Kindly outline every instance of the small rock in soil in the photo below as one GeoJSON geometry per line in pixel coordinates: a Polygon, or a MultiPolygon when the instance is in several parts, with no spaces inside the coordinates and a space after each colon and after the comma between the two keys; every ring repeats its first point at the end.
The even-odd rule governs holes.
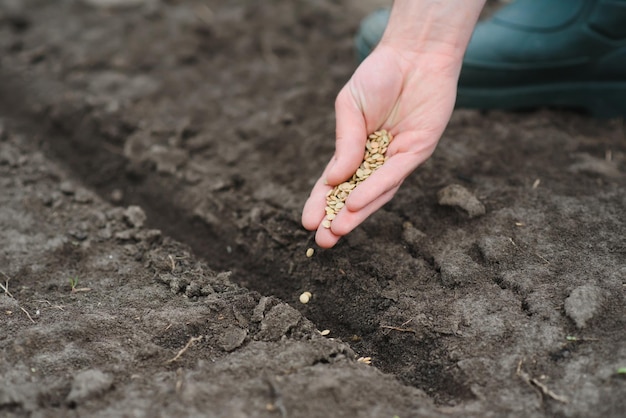
{"type": "Polygon", "coordinates": [[[273,307],[267,314],[261,323],[261,330],[258,335],[258,338],[262,340],[277,341],[291,329],[297,325],[301,318],[301,314],[296,310],[287,304],[282,303],[273,307]]]}
{"type": "Polygon", "coordinates": [[[167,174],[175,174],[178,170],[178,168],[184,165],[188,161],[189,156],[186,150],[158,145],[155,145],[150,148],[146,154],[147,158],[155,163],[157,172],[167,174]]]}
{"type": "Polygon", "coordinates": [[[124,212],[124,218],[127,223],[131,226],[137,228],[141,228],[146,220],[147,217],[144,211],[138,206],[129,206],[124,212]]]}
{"type": "Polygon", "coordinates": [[[573,290],[570,295],[565,301],[564,305],[566,314],[573,320],[578,328],[584,328],[589,320],[593,318],[600,310],[603,298],[602,291],[600,288],[594,285],[582,285],[573,290]]]}
{"type": "Polygon", "coordinates": [[[110,194],[110,198],[113,203],[119,203],[123,200],[124,196],[123,191],[119,189],[113,189],[110,194]]]}
{"type": "Polygon", "coordinates": [[[247,330],[241,328],[236,326],[229,326],[219,338],[219,341],[222,349],[228,352],[230,352],[238,348],[242,345],[245,340],[247,336],[247,330]]]}
{"type": "Polygon", "coordinates": [[[262,296],[259,301],[259,302],[255,308],[254,307],[253,313],[251,317],[251,321],[254,322],[261,322],[264,317],[265,310],[270,300],[270,298],[265,296],[262,296]]]}
{"type": "Polygon", "coordinates": [[[438,202],[440,205],[453,206],[462,209],[472,218],[477,216],[484,215],[486,211],[484,205],[469,191],[460,185],[452,184],[440,190],[437,195],[438,197],[438,202]]]}
{"type": "Polygon", "coordinates": [[[71,181],[63,181],[60,185],[59,187],[61,191],[62,192],[67,195],[72,195],[75,193],[76,189],[74,185],[71,181]]]}
{"type": "Polygon", "coordinates": [[[96,369],[82,371],[76,375],[72,383],[72,388],[66,400],[70,403],[76,403],[106,392],[113,385],[113,379],[110,375],[106,374],[101,371],[96,369]]]}
{"type": "Polygon", "coordinates": [[[5,164],[11,167],[18,167],[19,163],[20,156],[17,150],[10,148],[2,148],[0,151],[0,166],[5,164]]]}
{"type": "Polygon", "coordinates": [[[404,222],[403,225],[402,239],[410,246],[413,247],[418,247],[423,240],[427,238],[426,234],[413,226],[412,222],[404,222]]]}
{"type": "Polygon", "coordinates": [[[435,260],[440,269],[441,279],[444,286],[459,286],[471,282],[480,270],[480,266],[472,260],[470,256],[460,251],[452,250],[454,251],[446,251],[435,258],[435,260]]]}
{"type": "Polygon", "coordinates": [[[78,203],[91,203],[93,200],[93,196],[91,192],[86,189],[82,188],[78,188],[80,189],[77,189],[74,197],[74,201],[78,203]]]}

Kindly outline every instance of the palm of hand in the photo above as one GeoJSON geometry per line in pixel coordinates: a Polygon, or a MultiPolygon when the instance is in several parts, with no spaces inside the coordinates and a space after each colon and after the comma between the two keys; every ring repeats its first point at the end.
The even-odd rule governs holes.
{"type": "Polygon", "coordinates": [[[406,177],[432,154],[451,115],[454,106],[458,69],[438,64],[450,61],[448,57],[442,57],[432,54],[418,54],[407,56],[385,45],[380,45],[359,67],[338,96],[335,104],[337,132],[336,149],[335,154],[314,187],[303,211],[302,220],[304,227],[310,230],[317,230],[316,241],[319,246],[329,248],[392,198],[406,177]],[[320,226],[325,214],[327,190],[351,177],[362,161],[365,142],[368,134],[379,129],[385,129],[393,134],[394,138],[387,152],[389,160],[350,194],[344,207],[333,221],[330,229],[320,226]]]}

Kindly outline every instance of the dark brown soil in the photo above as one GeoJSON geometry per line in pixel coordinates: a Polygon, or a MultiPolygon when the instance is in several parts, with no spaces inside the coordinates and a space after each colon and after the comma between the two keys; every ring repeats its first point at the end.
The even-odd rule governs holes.
{"type": "Polygon", "coordinates": [[[565,110],[537,110],[521,113],[456,111],[434,156],[408,179],[394,200],[332,249],[305,255],[314,237],[300,226],[300,211],[312,185],[333,150],[334,97],[356,67],[351,41],[360,20],[377,2],[342,1],[0,0],[0,401],[0,416],[255,417],[620,417],[626,412],[626,376],[617,371],[626,366],[626,129],[622,120],[597,120],[565,110]],[[437,203],[439,191],[456,183],[467,193],[450,206],[437,203]],[[464,208],[470,203],[486,211],[471,218],[464,208]],[[313,293],[308,305],[297,300],[304,290],[313,293]],[[356,360],[371,356],[371,366],[356,360]]]}

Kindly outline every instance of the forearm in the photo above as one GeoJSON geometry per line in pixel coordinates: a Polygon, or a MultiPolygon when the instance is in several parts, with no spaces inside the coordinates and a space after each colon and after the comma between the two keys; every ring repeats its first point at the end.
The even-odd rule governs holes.
{"type": "Polygon", "coordinates": [[[484,4],[486,0],[395,0],[391,12],[389,22],[380,43],[402,51],[409,55],[426,53],[449,56],[452,60],[457,62],[460,67],[464,53],[484,4]]]}

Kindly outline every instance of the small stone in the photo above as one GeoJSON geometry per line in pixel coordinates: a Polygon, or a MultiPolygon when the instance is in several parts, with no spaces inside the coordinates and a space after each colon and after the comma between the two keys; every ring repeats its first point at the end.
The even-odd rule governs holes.
{"type": "Polygon", "coordinates": [[[266,309],[269,302],[270,302],[270,298],[264,296],[260,298],[259,302],[255,308],[254,307],[253,312],[251,317],[251,321],[254,322],[261,322],[264,317],[265,309],[266,309]]]}
{"type": "Polygon", "coordinates": [[[566,314],[575,322],[576,326],[580,329],[584,328],[589,320],[593,318],[600,310],[603,298],[602,291],[598,286],[592,285],[582,285],[573,290],[569,296],[565,301],[564,306],[566,314]]]}
{"type": "Polygon", "coordinates": [[[291,329],[297,325],[303,317],[301,315],[297,310],[286,304],[282,303],[271,308],[261,322],[261,329],[257,335],[257,338],[263,341],[277,341],[291,329]]]}
{"type": "Polygon", "coordinates": [[[70,393],[67,397],[67,401],[70,403],[76,403],[101,394],[110,389],[113,383],[113,379],[110,375],[106,374],[99,370],[93,369],[81,372],[76,375],[73,380],[70,393]]]}
{"type": "Polygon", "coordinates": [[[60,184],[59,188],[64,194],[68,195],[72,195],[74,194],[76,189],[73,183],[69,181],[64,181],[60,184]]]}
{"type": "Polygon", "coordinates": [[[241,328],[236,326],[229,326],[219,338],[219,342],[221,347],[224,351],[229,352],[233,351],[241,346],[244,342],[248,334],[246,329],[241,328]]]}
{"type": "Polygon", "coordinates": [[[446,286],[450,287],[461,286],[470,283],[479,277],[481,271],[480,267],[469,255],[458,249],[450,249],[443,252],[435,257],[435,261],[440,271],[442,283],[446,286]]]}
{"type": "Polygon", "coordinates": [[[403,223],[402,237],[405,242],[411,246],[417,246],[427,238],[427,236],[425,233],[414,227],[412,223],[407,221],[403,223]]]}
{"type": "Polygon", "coordinates": [[[471,218],[485,214],[485,207],[472,193],[462,186],[456,184],[452,184],[440,190],[437,195],[439,204],[442,205],[457,207],[464,210],[469,216],[471,218]]]}
{"type": "Polygon", "coordinates": [[[80,188],[76,190],[74,197],[74,201],[78,203],[89,203],[93,202],[93,196],[89,190],[82,188],[80,188]]]}
{"type": "Polygon", "coordinates": [[[127,223],[131,226],[137,228],[141,228],[146,220],[147,218],[145,212],[138,206],[130,205],[124,212],[124,218],[127,223]]]}
{"type": "Polygon", "coordinates": [[[120,189],[113,189],[110,194],[110,198],[113,203],[120,203],[123,199],[124,195],[122,190],[120,189]]]}

